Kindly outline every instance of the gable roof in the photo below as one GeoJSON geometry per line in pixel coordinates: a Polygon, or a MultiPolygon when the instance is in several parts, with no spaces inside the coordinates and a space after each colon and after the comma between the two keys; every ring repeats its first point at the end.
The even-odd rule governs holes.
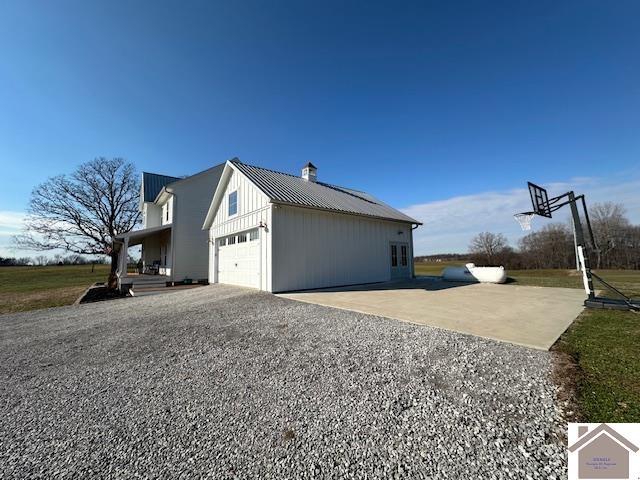
{"type": "Polygon", "coordinates": [[[236,159],[230,162],[275,203],[280,203],[346,213],[417,224],[421,223],[368,194],[364,192],[320,182],[307,181],[300,177],[255,166],[245,164],[236,159]]]}
{"type": "Polygon", "coordinates": [[[180,177],[176,177],[157,174],[146,172],[142,172],[143,177],[142,181],[143,183],[142,202],[153,202],[162,188],[170,183],[180,180],[182,179],[180,177]]]}
{"type": "Polygon", "coordinates": [[[602,424],[584,435],[577,441],[569,447],[569,451],[573,452],[580,449],[588,443],[603,433],[606,433],[629,450],[633,452],[639,451],[637,446],[636,446],[612,428],[605,424],[602,424]]]}
{"type": "Polygon", "coordinates": [[[172,190],[175,186],[190,182],[195,179],[200,178],[206,175],[209,175],[213,185],[214,191],[218,184],[226,164],[222,163],[192,175],[180,178],[163,186],[159,191],[154,200],[156,203],[162,199],[168,192],[172,192],[172,190]]]}
{"type": "MultiPolygon", "coordinates": [[[[416,224],[421,223],[368,194],[364,192],[320,182],[307,181],[300,177],[246,164],[235,158],[226,163],[246,177],[264,194],[274,203],[324,210],[416,224]]],[[[215,195],[203,228],[208,228],[213,220],[216,196],[215,195]]]]}

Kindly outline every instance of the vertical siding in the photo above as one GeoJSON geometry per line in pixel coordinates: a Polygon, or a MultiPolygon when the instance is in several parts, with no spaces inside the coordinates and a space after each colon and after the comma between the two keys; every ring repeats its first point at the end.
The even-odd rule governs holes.
{"type": "Polygon", "coordinates": [[[222,237],[256,228],[262,223],[267,225],[266,229],[261,227],[259,232],[261,245],[260,254],[261,282],[261,290],[272,291],[271,280],[271,205],[268,198],[243,176],[234,171],[229,180],[209,232],[209,238],[211,245],[209,252],[209,268],[210,282],[217,282],[217,247],[215,243],[216,239],[222,237]],[[238,191],[238,214],[228,217],[228,195],[234,191],[238,191]]]}
{"type": "Polygon", "coordinates": [[[178,281],[188,278],[195,280],[208,279],[208,237],[207,232],[202,230],[202,225],[217,185],[217,177],[214,171],[192,177],[172,186],[175,193],[169,202],[170,210],[170,221],[173,225],[173,280],[178,281]]]}
{"type": "Polygon", "coordinates": [[[149,228],[159,226],[162,224],[162,209],[157,205],[148,201],[143,204],[143,224],[142,228],[149,228]]]}
{"type": "Polygon", "coordinates": [[[144,239],[142,243],[142,255],[143,265],[146,267],[152,265],[154,261],[161,259],[160,250],[160,235],[153,235],[144,239]]]}
{"type": "Polygon", "coordinates": [[[287,206],[275,205],[272,219],[273,235],[272,288],[273,292],[318,288],[343,285],[386,281],[390,279],[390,242],[403,242],[408,244],[409,262],[413,261],[410,224],[372,219],[364,217],[287,206]]]}

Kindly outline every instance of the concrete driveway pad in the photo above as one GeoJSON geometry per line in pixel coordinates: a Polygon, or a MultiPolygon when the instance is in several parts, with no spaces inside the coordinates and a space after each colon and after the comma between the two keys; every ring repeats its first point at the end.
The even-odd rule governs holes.
{"type": "Polygon", "coordinates": [[[583,310],[584,291],[577,289],[488,284],[467,284],[446,282],[438,278],[426,278],[408,282],[396,282],[283,294],[279,295],[285,298],[339,308],[437,327],[459,332],[544,350],[548,350],[583,310]]]}

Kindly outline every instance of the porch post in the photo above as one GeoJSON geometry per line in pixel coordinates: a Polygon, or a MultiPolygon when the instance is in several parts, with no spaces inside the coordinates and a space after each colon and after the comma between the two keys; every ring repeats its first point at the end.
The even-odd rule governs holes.
{"type": "Polygon", "coordinates": [[[121,253],[120,251],[119,269],[118,269],[120,277],[126,276],[127,270],[128,247],[129,241],[128,237],[125,237],[122,246],[121,253]]]}

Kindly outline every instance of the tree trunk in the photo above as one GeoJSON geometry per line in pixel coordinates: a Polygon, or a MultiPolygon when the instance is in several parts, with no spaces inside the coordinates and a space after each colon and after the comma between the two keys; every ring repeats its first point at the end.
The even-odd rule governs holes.
{"type": "Polygon", "coordinates": [[[117,277],[116,273],[118,268],[118,253],[113,252],[110,254],[111,260],[111,266],[109,275],[108,280],[108,289],[117,289],[117,277]]]}

